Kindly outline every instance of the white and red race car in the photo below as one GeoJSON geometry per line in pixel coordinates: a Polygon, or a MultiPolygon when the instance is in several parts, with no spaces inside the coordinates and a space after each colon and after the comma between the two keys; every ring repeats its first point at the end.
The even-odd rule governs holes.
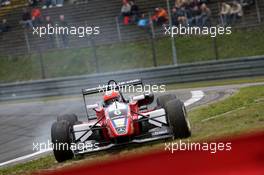
{"type": "Polygon", "coordinates": [[[138,79],[119,83],[111,79],[106,86],[82,90],[88,121],[89,122],[84,122],[78,121],[77,115],[71,114],[63,115],[58,117],[56,122],[54,122],[51,128],[51,134],[54,156],[58,162],[62,162],[66,160],[71,159],[76,155],[103,150],[109,149],[116,146],[134,143],[140,143],[168,138],[188,138],[191,134],[191,130],[185,107],[183,102],[176,98],[176,95],[172,94],[166,94],[158,96],[157,98],[155,107],[150,107],[154,100],[154,95],[151,93],[147,93],[140,95],[133,96],[128,99],[123,96],[122,89],[128,86],[143,86],[142,81],[138,79]],[[87,96],[96,93],[103,93],[103,102],[101,103],[87,104],[87,96]],[[96,115],[92,120],[89,111],[93,111],[96,115]]]}

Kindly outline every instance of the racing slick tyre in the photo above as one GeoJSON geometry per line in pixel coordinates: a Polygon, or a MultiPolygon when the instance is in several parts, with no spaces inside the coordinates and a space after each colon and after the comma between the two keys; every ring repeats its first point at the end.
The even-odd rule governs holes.
{"type": "Polygon", "coordinates": [[[65,120],[62,120],[54,123],[53,124],[51,128],[51,137],[53,145],[53,151],[55,158],[58,162],[62,162],[73,158],[74,155],[71,149],[70,148],[72,140],[70,132],[71,128],[71,124],[69,122],[65,120]]]}
{"type": "Polygon", "coordinates": [[[167,120],[172,130],[175,139],[176,138],[186,138],[191,136],[191,129],[187,114],[186,109],[183,102],[178,99],[175,99],[170,101],[166,104],[165,109],[167,116],[167,120]]]}
{"type": "Polygon", "coordinates": [[[57,121],[60,121],[65,120],[69,122],[72,127],[78,120],[78,117],[74,114],[63,114],[65,115],[61,115],[57,117],[57,121]]]}
{"type": "Polygon", "coordinates": [[[176,95],[174,94],[166,94],[164,95],[158,96],[157,99],[157,105],[163,108],[165,108],[166,103],[172,100],[176,99],[176,95]]]}

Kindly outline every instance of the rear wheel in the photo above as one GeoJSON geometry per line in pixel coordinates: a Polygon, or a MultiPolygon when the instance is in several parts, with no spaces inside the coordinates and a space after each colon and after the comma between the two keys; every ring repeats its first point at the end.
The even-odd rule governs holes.
{"type": "Polygon", "coordinates": [[[167,103],[172,100],[176,99],[176,95],[174,94],[167,94],[159,96],[157,98],[157,105],[163,108],[165,108],[166,104],[167,103]]]}
{"type": "Polygon", "coordinates": [[[167,115],[167,119],[172,130],[173,134],[175,138],[186,138],[191,136],[191,129],[187,114],[186,109],[183,102],[177,99],[175,99],[170,101],[166,104],[165,109],[167,115]]]}
{"type": "Polygon", "coordinates": [[[78,120],[78,117],[74,114],[63,114],[65,115],[61,115],[57,117],[57,121],[60,121],[65,120],[69,122],[72,127],[78,120]]]}
{"type": "Polygon", "coordinates": [[[53,145],[53,151],[55,158],[58,162],[62,162],[73,158],[73,156],[74,156],[72,151],[70,148],[72,140],[71,134],[71,130],[72,126],[71,125],[68,121],[64,120],[59,121],[54,123],[53,124],[51,128],[51,137],[53,145]]]}

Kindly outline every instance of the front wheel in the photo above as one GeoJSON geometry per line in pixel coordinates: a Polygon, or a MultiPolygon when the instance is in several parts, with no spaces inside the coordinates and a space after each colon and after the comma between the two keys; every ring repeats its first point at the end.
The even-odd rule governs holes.
{"type": "Polygon", "coordinates": [[[74,114],[63,114],[65,115],[61,115],[57,117],[57,121],[60,121],[65,120],[69,122],[72,127],[77,121],[78,123],[78,117],[74,114]]]}
{"type": "Polygon", "coordinates": [[[165,110],[167,115],[167,119],[172,130],[175,139],[176,138],[186,138],[191,136],[191,129],[189,120],[187,114],[186,109],[183,102],[178,99],[176,99],[169,101],[165,106],[165,110]]]}
{"type": "Polygon", "coordinates": [[[71,134],[70,129],[71,131],[71,125],[68,121],[64,120],[59,121],[54,123],[53,124],[51,128],[51,137],[53,145],[53,151],[55,158],[58,162],[62,162],[73,158],[74,155],[70,147],[71,145],[72,140],[70,136],[71,134]]]}
{"type": "Polygon", "coordinates": [[[161,95],[157,97],[157,105],[162,108],[165,108],[166,105],[169,101],[174,100],[176,99],[176,95],[174,94],[163,94],[165,95],[161,95]]]}

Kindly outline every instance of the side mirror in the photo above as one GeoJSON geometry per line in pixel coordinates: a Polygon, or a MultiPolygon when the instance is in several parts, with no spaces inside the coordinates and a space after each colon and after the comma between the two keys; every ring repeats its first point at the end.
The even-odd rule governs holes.
{"type": "Polygon", "coordinates": [[[145,97],[143,99],[139,99],[138,101],[138,105],[141,106],[143,106],[151,104],[154,100],[154,94],[150,93],[147,94],[141,95],[145,97]]]}
{"type": "Polygon", "coordinates": [[[86,105],[86,108],[89,109],[94,109],[99,107],[99,104],[92,104],[90,105],[86,105]]]}
{"type": "Polygon", "coordinates": [[[146,94],[135,96],[131,99],[134,101],[137,101],[140,107],[141,106],[142,106],[151,104],[154,100],[154,95],[153,93],[149,93],[147,94],[146,94]]]}
{"type": "Polygon", "coordinates": [[[145,99],[145,95],[140,95],[132,97],[133,102],[134,101],[137,101],[145,99]]]}

